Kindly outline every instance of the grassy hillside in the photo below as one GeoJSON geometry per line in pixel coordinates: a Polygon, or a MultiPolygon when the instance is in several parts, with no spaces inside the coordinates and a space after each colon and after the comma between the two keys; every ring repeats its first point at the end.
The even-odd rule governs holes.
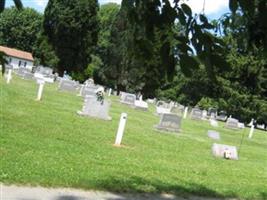
{"type": "Polygon", "coordinates": [[[117,97],[111,97],[112,103],[110,114],[113,121],[105,121],[77,116],[76,111],[82,108],[82,98],[69,93],[57,92],[57,84],[45,85],[42,102],[35,101],[37,90],[37,84],[33,81],[26,81],[16,77],[12,80],[10,85],[6,85],[1,76],[0,81],[0,102],[1,106],[0,115],[0,182],[7,183],[26,184],[59,187],[59,186],[125,192],[148,192],[157,193],[166,192],[185,196],[190,194],[214,197],[236,197],[242,199],[267,199],[267,133],[260,131],[256,131],[252,140],[246,139],[250,129],[235,131],[223,128],[223,123],[216,129],[221,135],[220,143],[239,146],[242,134],[246,135],[240,153],[240,160],[234,161],[215,158],[211,155],[211,145],[215,142],[207,137],[207,130],[215,130],[206,121],[199,122],[188,119],[182,121],[182,130],[179,135],[154,131],[153,126],[159,122],[159,118],[155,114],[155,107],[150,105],[149,113],[132,109],[124,105],[119,104],[117,97]],[[128,113],[128,118],[122,148],[117,148],[113,146],[121,111],[128,113]]]}

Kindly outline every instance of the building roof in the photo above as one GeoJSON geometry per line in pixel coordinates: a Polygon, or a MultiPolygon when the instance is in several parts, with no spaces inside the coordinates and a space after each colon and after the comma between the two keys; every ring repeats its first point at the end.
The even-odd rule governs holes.
{"type": "Polygon", "coordinates": [[[0,51],[1,51],[8,55],[9,56],[10,56],[23,59],[31,61],[34,61],[33,57],[31,53],[15,49],[2,46],[0,46],[0,51]]]}

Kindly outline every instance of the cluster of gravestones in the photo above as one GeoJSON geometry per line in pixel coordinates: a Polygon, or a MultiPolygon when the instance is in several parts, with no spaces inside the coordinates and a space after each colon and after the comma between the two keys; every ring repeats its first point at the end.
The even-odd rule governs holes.
{"type": "MultiPolygon", "coordinates": [[[[155,126],[157,130],[161,131],[176,132],[174,133],[180,132],[182,118],[186,118],[189,108],[174,102],[167,103],[163,101],[157,101],[154,99],[148,99],[147,102],[143,101],[141,95],[138,99],[135,94],[120,92],[120,102],[136,109],[147,111],[148,109],[148,103],[156,104],[156,115],[160,116],[159,124],[155,126]]],[[[58,90],[73,93],[83,97],[84,99],[82,110],[76,112],[81,116],[85,116],[107,120],[111,120],[109,113],[111,102],[105,99],[101,101],[98,99],[97,92],[103,86],[96,85],[90,80],[87,81],[82,85],[75,81],[62,78],[59,81],[59,85],[58,90]]],[[[218,115],[216,109],[209,109],[209,111],[202,110],[198,108],[193,108],[190,115],[192,120],[205,120],[209,117],[210,123],[213,127],[217,127],[218,123],[216,120],[226,121],[225,126],[226,128],[235,129],[241,128],[245,127],[238,120],[222,114],[218,115]]],[[[21,68],[15,72],[24,79],[35,79],[39,85],[37,100],[41,100],[42,93],[45,82],[52,83],[54,79],[51,69],[47,69],[40,67],[42,68],[37,68],[37,70],[34,74],[26,69],[21,68]]],[[[228,159],[238,159],[237,151],[237,147],[227,145],[214,143],[212,146],[212,152],[214,156],[221,157],[228,159]]],[[[120,145],[122,138],[127,117],[127,113],[122,113],[115,143],[116,145],[120,145]]],[[[220,133],[209,129],[208,133],[208,137],[214,140],[220,140],[220,133]]],[[[5,74],[8,83],[11,80],[12,68],[7,68],[7,73],[5,74]]],[[[112,92],[111,88],[108,90],[108,97],[112,92]]],[[[251,138],[254,132],[252,131],[249,136],[251,138]]],[[[251,127],[254,129],[254,126],[251,127]]]]}

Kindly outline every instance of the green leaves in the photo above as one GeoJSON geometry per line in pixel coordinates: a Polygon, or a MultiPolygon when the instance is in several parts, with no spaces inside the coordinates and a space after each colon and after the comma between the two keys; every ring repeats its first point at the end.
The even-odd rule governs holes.
{"type": "Polygon", "coordinates": [[[191,56],[185,55],[179,55],[180,60],[180,64],[181,70],[185,75],[185,76],[189,76],[188,77],[192,75],[193,71],[199,68],[199,64],[200,64],[196,59],[196,58],[191,56]]]}
{"type": "Polygon", "coordinates": [[[182,5],[181,3],[181,7],[183,11],[188,17],[192,17],[192,10],[191,9],[187,4],[183,3],[182,5]]]}

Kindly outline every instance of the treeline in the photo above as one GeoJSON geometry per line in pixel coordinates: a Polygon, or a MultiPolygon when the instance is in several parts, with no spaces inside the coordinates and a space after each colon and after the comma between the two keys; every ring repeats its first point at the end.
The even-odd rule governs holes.
{"type": "Polygon", "coordinates": [[[263,0],[256,0],[252,2],[237,0],[228,0],[231,13],[223,15],[219,20],[209,21],[204,14],[194,15],[189,7],[185,4],[178,4],[178,0],[173,6],[167,1],[130,1],[124,0],[121,5],[111,3],[100,6],[96,0],[50,0],[43,15],[29,8],[19,11],[13,8],[6,9],[0,16],[0,44],[24,50],[33,52],[36,63],[51,67],[61,75],[66,71],[76,80],[83,81],[92,76],[96,82],[120,91],[140,92],[146,97],[153,97],[177,101],[185,105],[193,106],[197,105],[203,108],[215,107],[219,110],[224,110],[233,116],[245,122],[249,122],[251,118],[257,119],[259,123],[267,123],[267,37],[266,19],[267,3],[263,0]]]}

